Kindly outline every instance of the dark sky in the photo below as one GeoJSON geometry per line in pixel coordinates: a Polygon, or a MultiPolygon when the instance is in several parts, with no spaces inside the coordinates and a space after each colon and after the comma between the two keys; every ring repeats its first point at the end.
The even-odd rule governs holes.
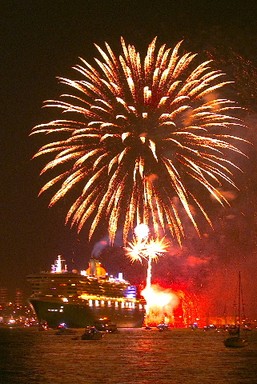
{"type": "MultiPolygon", "coordinates": [[[[119,47],[120,36],[144,51],[154,36],[158,36],[161,43],[166,42],[172,46],[183,38],[187,49],[202,52],[210,51],[217,54],[221,65],[240,83],[238,97],[250,111],[246,117],[254,124],[257,109],[255,105],[256,88],[255,83],[257,54],[257,6],[254,1],[244,1],[240,6],[234,1],[178,1],[130,1],[124,0],[116,1],[98,0],[70,1],[16,1],[8,0],[0,4],[1,30],[1,134],[1,181],[1,249],[0,286],[7,286],[12,294],[16,287],[25,288],[26,274],[48,268],[57,254],[62,253],[70,263],[73,258],[75,264],[82,266],[88,261],[93,245],[88,245],[85,239],[64,226],[65,204],[53,209],[47,209],[47,199],[36,197],[41,185],[39,177],[40,163],[30,160],[39,145],[36,139],[28,137],[33,126],[44,121],[45,115],[41,108],[43,100],[57,97],[59,92],[56,76],[76,76],[71,69],[81,56],[90,61],[96,53],[93,43],[101,45],[106,41],[114,48],[119,47]]],[[[200,285],[199,269],[190,268],[190,262],[186,265],[182,260],[196,260],[189,256],[207,255],[209,249],[213,257],[215,246],[220,247],[216,257],[204,271],[213,276],[213,283],[219,281],[222,273],[216,269],[219,260],[223,260],[223,272],[230,269],[234,271],[240,266],[249,274],[245,279],[250,287],[257,278],[254,223],[256,225],[257,205],[255,199],[256,186],[255,146],[250,153],[251,161],[246,164],[245,179],[240,179],[242,193],[235,203],[232,211],[220,212],[216,220],[217,234],[206,243],[200,243],[194,239],[189,240],[181,259],[176,257],[176,263],[166,260],[163,264],[171,264],[178,275],[195,278],[200,285]],[[238,254],[233,261],[234,251],[226,251],[226,258],[221,254],[223,230],[219,224],[222,220],[222,228],[226,227],[228,243],[233,245],[234,250],[245,248],[245,255],[238,254]],[[239,212],[241,216],[232,226],[222,219],[239,212]]],[[[257,288],[249,288],[249,301],[257,294],[257,288]]],[[[120,249],[112,260],[118,263],[120,249]]],[[[216,289],[222,295],[223,284],[216,289]]],[[[161,262],[156,273],[162,269],[161,262]]],[[[127,273],[132,268],[126,265],[127,273]]]]}

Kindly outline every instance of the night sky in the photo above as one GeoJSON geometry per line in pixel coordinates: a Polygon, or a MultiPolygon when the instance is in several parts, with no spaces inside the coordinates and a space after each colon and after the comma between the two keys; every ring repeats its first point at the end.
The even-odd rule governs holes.
{"type": "MultiPolygon", "coordinates": [[[[153,38],[157,35],[159,43],[166,43],[172,47],[180,40],[184,39],[185,48],[199,53],[200,57],[212,57],[220,68],[226,72],[235,83],[232,87],[240,104],[247,109],[244,116],[249,127],[245,133],[254,145],[244,148],[250,158],[242,160],[243,174],[238,174],[237,183],[240,189],[231,200],[231,209],[212,206],[212,214],[215,230],[206,229],[204,238],[200,240],[190,231],[182,250],[175,248],[155,266],[155,278],[157,282],[162,275],[164,283],[168,285],[170,281],[177,284],[191,285],[195,291],[205,288],[218,307],[220,297],[231,296],[236,283],[236,274],[239,269],[243,272],[246,308],[253,316],[257,314],[252,305],[257,298],[257,233],[257,171],[256,160],[257,134],[255,130],[257,119],[257,6],[255,1],[245,1],[239,6],[233,1],[126,1],[87,0],[81,1],[15,1],[9,0],[0,4],[1,30],[1,134],[1,181],[1,249],[0,286],[8,286],[11,296],[16,288],[28,289],[25,282],[27,274],[48,269],[57,255],[62,253],[70,265],[74,261],[74,266],[85,267],[94,248],[105,244],[106,239],[104,231],[93,244],[88,244],[83,233],[79,236],[74,231],[64,226],[65,213],[70,202],[66,200],[52,209],[47,209],[48,199],[36,197],[42,185],[39,176],[42,163],[30,160],[41,143],[38,137],[28,137],[32,127],[47,120],[47,112],[41,109],[43,100],[57,98],[60,91],[56,76],[75,77],[76,73],[70,68],[77,63],[80,56],[91,62],[96,54],[94,43],[101,45],[106,41],[119,53],[120,36],[144,51],[153,38]]],[[[116,273],[121,266],[125,270],[125,276],[135,281],[143,278],[143,268],[135,264],[131,267],[122,254],[121,243],[117,242],[115,249],[105,248],[102,256],[111,273],[116,273]]]]}

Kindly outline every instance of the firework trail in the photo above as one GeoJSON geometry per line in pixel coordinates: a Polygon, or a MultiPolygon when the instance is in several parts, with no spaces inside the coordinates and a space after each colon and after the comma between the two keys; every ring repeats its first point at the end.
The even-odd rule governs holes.
{"type": "Polygon", "coordinates": [[[143,59],[133,45],[128,45],[121,39],[122,54],[117,57],[106,42],[104,50],[96,45],[100,58],[95,58],[95,67],[83,59],[75,68],[82,79],[78,80],[59,78],[59,82],[70,88],[71,93],[60,95],[60,100],[46,101],[45,106],[57,108],[67,116],[34,127],[32,134],[46,134],[49,142],[39,149],[35,157],[45,155],[48,161],[40,174],[49,173],[48,181],[39,193],[53,188],[51,206],[70,193],[72,201],[65,221],[80,231],[87,221],[90,227],[89,239],[101,222],[107,222],[110,241],[114,241],[117,230],[122,228],[124,243],[135,226],[142,222],[151,227],[154,234],[169,233],[180,242],[184,236],[184,231],[181,212],[184,211],[199,232],[194,212],[199,211],[211,225],[210,220],[200,198],[204,189],[221,204],[229,203],[219,189],[224,183],[234,186],[233,171],[237,167],[229,160],[228,152],[242,153],[236,145],[242,139],[230,133],[233,128],[243,126],[236,114],[238,108],[235,102],[218,96],[219,90],[229,83],[221,71],[212,69],[210,60],[193,66],[196,54],[190,52],[179,55],[180,41],[173,50],[163,45],[157,49],[155,38],[150,44],[143,59]]]}
{"type": "Polygon", "coordinates": [[[128,247],[125,247],[125,252],[132,262],[139,261],[142,263],[145,259],[147,262],[147,268],[146,285],[144,289],[141,293],[147,302],[146,307],[145,324],[148,324],[153,321],[153,311],[155,308],[155,317],[163,318],[163,309],[171,300],[175,296],[170,294],[165,293],[155,287],[152,286],[152,261],[155,261],[166,252],[169,244],[164,238],[160,239],[154,239],[149,236],[149,228],[145,224],[141,223],[135,228],[133,241],[128,243],[128,247]],[[157,316],[157,312],[161,316],[157,316]]]}

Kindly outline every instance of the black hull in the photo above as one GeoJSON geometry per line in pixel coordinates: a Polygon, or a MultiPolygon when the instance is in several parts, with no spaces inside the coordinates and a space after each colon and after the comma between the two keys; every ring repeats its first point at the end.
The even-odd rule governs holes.
{"type": "Polygon", "coordinates": [[[121,303],[114,302],[110,305],[106,302],[101,305],[95,305],[95,303],[90,305],[88,301],[72,303],[65,303],[60,300],[37,298],[30,298],[29,301],[35,312],[40,323],[47,322],[48,326],[52,328],[58,327],[60,323],[65,323],[70,328],[84,328],[89,325],[93,325],[100,317],[108,317],[110,321],[116,324],[118,328],[135,328],[142,327],[144,320],[144,315],[145,313],[143,305],[138,303],[130,307],[122,306],[121,303]]]}

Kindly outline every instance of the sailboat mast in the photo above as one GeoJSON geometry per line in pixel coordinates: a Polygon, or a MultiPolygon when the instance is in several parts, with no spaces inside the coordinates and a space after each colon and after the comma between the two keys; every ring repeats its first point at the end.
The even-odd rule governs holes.
{"type": "Polygon", "coordinates": [[[239,325],[239,329],[240,331],[241,323],[241,273],[239,270],[239,285],[238,289],[239,287],[238,303],[238,317],[239,325]]]}
{"type": "Polygon", "coordinates": [[[247,344],[246,340],[242,338],[240,334],[241,318],[241,274],[239,271],[238,290],[238,324],[236,324],[236,328],[237,332],[235,333],[233,332],[232,336],[227,338],[224,340],[224,344],[226,347],[233,348],[240,348],[246,346],[247,344]]]}

